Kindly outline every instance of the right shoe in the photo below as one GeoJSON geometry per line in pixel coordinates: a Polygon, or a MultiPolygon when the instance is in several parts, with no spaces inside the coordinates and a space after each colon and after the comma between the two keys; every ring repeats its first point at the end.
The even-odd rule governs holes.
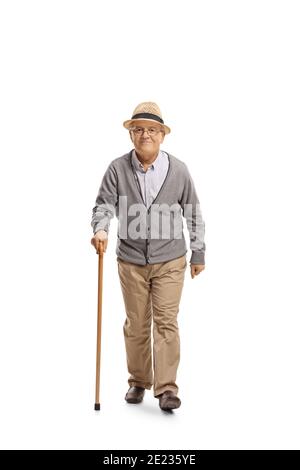
{"type": "Polygon", "coordinates": [[[137,404],[142,402],[145,392],[145,388],[136,386],[132,386],[134,387],[130,387],[126,394],[125,399],[128,403],[133,404],[137,404]]]}
{"type": "Polygon", "coordinates": [[[174,393],[174,392],[168,390],[163,393],[155,397],[159,398],[159,404],[160,408],[164,411],[168,411],[179,408],[181,404],[181,400],[174,393]]]}

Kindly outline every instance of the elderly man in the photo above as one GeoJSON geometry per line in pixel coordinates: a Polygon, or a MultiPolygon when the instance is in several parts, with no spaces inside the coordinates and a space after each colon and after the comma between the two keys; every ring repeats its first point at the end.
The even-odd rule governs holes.
{"type": "Polygon", "coordinates": [[[192,279],[205,268],[204,223],[194,185],[185,163],[159,148],[166,134],[170,133],[170,128],[164,123],[159,107],[154,102],[143,102],[136,107],[131,118],[122,124],[128,130],[135,149],[111,162],[103,178],[96,200],[91,223],[94,234],[91,242],[98,251],[100,241],[106,251],[110,221],[115,213],[119,220],[117,246],[116,250],[119,276],[126,312],[126,320],[123,328],[126,348],[128,371],[130,375],[128,382],[130,387],[124,399],[129,403],[140,403],[143,399],[145,391],[153,386],[154,396],[159,399],[159,405],[162,410],[171,410],[180,407],[176,378],[180,355],[180,342],[177,319],[185,272],[187,266],[186,255],[187,250],[183,232],[182,216],[186,218],[192,254],[190,260],[190,270],[192,279]],[[151,345],[151,332],[153,320],[153,357],[151,345]]]}

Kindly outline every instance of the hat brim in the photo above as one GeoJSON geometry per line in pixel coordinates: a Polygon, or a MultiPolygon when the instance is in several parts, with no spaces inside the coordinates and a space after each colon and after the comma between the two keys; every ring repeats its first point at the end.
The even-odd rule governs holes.
{"type": "Polygon", "coordinates": [[[131,119],[123,122],[123,126],[127,129],[131,129],[129,128],[132,127],[133,124],[143,121],[147,121],[152,122],[156,124],[158,124],[163,127],[166,134],[169,134],[171,131],[171,129],[167,126],[164,124],[160,123],[153,119],[141,118],[139,119],[131,119]]]}

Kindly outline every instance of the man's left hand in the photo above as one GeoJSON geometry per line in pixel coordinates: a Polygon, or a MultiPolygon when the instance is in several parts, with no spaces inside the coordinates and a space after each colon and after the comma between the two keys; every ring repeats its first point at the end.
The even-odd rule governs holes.
{"type": "Polygon", "coordinates": [[[191,271],[191,275],[192,279],[196,276],[202,271],[205,269],[205,265],[200,265],[192,264],[190,265],[191,271]]]}

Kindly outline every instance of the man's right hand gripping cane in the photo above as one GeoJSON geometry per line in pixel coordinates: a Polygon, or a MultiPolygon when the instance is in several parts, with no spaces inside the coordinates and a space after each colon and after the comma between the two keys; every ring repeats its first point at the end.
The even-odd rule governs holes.
{"type": "Polygon", "coordinates": [[[107,231],[101,230],[97,232],[91,240],[91,244],[95,247],[97,253],[98,253],[99,243],[102,242],[103,242],[103,252],[105,252],[107,247],[108,241],[107,231]]]}

